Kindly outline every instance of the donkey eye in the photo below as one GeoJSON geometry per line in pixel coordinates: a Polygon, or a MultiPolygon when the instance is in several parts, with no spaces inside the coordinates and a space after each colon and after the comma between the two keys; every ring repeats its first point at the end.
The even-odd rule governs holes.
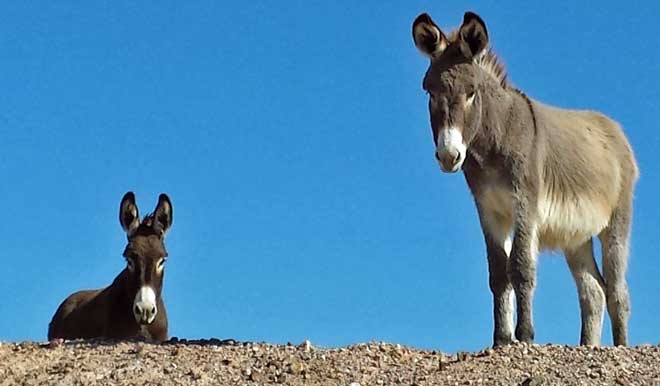
{"type": "Polygon", "coordinates": [[[127,264],[127,268],[131,271],[135,270],[134,269],[134,263],[132,259],[128,258],[126,260],[127,264]]]}
{"type": "Polygon", "coordinates": [[[159,260],[157,264],[157,268],[159,271],[163,269],[164,268],[164,264],[166,260],[167,259],[163,258],[159,260]]]}
{"type": "Polygon", "coordinates": [[[476,95],[474,91],[472,91],[466,94],[466,105],[469,106],[473,103],[475,96],[476,95]]]}

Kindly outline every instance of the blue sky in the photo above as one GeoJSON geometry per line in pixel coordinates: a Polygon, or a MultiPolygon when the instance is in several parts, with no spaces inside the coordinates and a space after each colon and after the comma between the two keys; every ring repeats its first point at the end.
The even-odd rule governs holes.
{"type": "MultiPolygon", "coordinates": [[[[426,98],[420,84],[428,63],[414,48],[409,27],[417,14],[427,10],[446,31],[460,24],[464,10],[474,10],[486,20],[493,46],[508,67],[511,80],[533,98],[558,106],[601,110],[621,123],[633,144],[642,174],[637,187],[629,280],[632,302],[630,337],[632,344],[657,343],[660,264],[656,256],[660,213],[657,205],[660,83],[656,75],[660,62],[655,23],[660,10],[658,2],[603,2],[597,7],[566,1],[521,6],[511,2],[378,1],[202,2],[3,2],[0,6],[0,185],[2,279],[0,283],[0,340],[45,340],[47,325],[58,304],[73,290],[106,286],[123,267],[124,236],[117,219],[119,201],[127,190],[135,191],[142,214],[153,209],[160,191],[171,195],[175,220],[166,242],[169,252],[164,291],[172,335],[189,338],[214,337],[282,343],[306,340],[329,347],[377,339],[445,351],[480,349],[491,344],[492,313],[484,246],[473,202],[462,176],[442,174],[434,161],[426,98]]],[[[574,344],[579,340],[579,312],[575,287],[562,256],[545,253],[540,260],[535,306],[537,341],[574,344]]],[[[611,343],[608,323],[603,342],[611,343]]]]}

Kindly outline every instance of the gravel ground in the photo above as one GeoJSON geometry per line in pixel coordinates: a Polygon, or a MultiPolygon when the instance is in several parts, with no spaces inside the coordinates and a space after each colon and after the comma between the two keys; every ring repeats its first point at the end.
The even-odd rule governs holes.
{"type": "Polygon", "coordinates": [[[660,385],[660,346],[643,346],[634,348],[546,346],[518,344],[499,349],[488,349],[475,353],[448,354],[377,342],[334,349],[317,348],[308,342],[298,345],[279,346],[262,343],[243,343],[216,340],[188,341],[175,339],[161,345],[138,342],[73,341],[64,343],[42,344],[29,342],[19,343],[0,343],[0,385],[292,385],[355,386],[378,385],[597,385],[660,385]]]}

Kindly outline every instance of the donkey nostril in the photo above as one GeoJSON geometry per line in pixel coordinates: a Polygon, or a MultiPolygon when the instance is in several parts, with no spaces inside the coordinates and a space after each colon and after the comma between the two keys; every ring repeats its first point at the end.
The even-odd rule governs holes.
{"type": "Polygon", "coordinates": [[[458,152],[455,157],[453,163],[454,161],[454,165],[458,164],[458,163],[460,159],[460,152],[458,152]]]}
{"type": "Polygon", "coordinates": [[[135,305],[134,308],[134,313],[138,315],[142,314],[141,313],[141,311],[138,305],[135,305]]]}

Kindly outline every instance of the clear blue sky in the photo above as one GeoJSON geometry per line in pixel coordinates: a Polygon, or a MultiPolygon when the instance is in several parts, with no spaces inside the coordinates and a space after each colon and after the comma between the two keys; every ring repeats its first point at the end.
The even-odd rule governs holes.
{"type": "MultiPolygon", "coordinates": [[[[166,244],[169,250],[164,293],[173,335],[190,338],[213,337],[286,343],[307,340],[329,347],[376,339],[447,351],[480,349],[491,344],[492,314],[485,253],[476,212],[462,175],[442,175],[434,159],[426,96],[420,84],[428,63],[413,46],[410,29],[415,15],[427,10],[446,31],[459,24],[466,9],[477,11],[486,21],[493,45],[507,65],[511,80],[533,98],[559,106],[600,110],[622,123],[635,149],[642,173],[637,190],[629,281],[632,300],[631,343],[658,343],[660,262],[656,244],[660,230],[658,155],[659,144],[660,52],[656,37],[659,2],[603,2],[596,6],[566,1],[529,4],[483,1],[380,1],[200,2],[3,2],[0,6],[0,240],[0,340],[45,340],[48,322],[59,303],[74,290],[107,286],[123,267],[124,236],[117,219],[119,201],[127,190],[135,191],[142,214],[152,210],[161,191],[171,195],[175,220],[166,244]]],[[[575,344],[579,338],[579,313],[575,285],[561,255],[545,254],[540,260],[535,306],[537,341],[575,344]]],[[[604,342],[612,342],[607,323],[604,342]]]]}

